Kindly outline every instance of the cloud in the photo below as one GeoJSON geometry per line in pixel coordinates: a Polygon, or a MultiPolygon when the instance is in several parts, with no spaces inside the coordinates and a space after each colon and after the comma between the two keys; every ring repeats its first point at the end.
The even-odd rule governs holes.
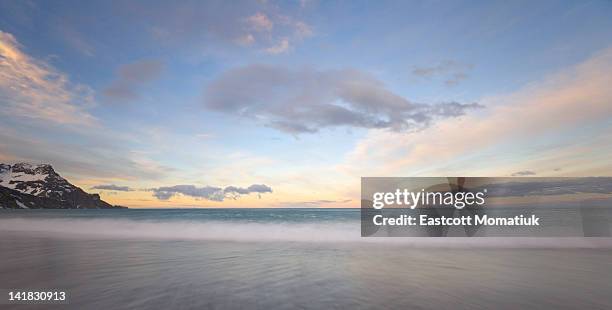
{"type": "Polygon", "coordinates": [[[257,12],[257,13],[253,15],[246,18],[246,21],[253,31],[271,31],[274,25],[272,21],[264,14],[260,12],[257,12]]]}
{"type": "Polygon", "coordinates": [[[465,64],[450,60],[446,60],[439,63],[433,66],[413,67],[412,74],[418,77],[425,78],[441,77],[443,81],[446,86],[454,86],[458,84],[469,77],[468,76],[467,71],[470,71],[473,67],[473,65],[465,64]]]}
{"type": "Polygon", "coordinates": [[[310,68],[292,69],[278,66],[258,64],[242,67],[227,71],[207,86],[204,97],[204,104],[209,109],[220,112],[250,118],[282,131],[295,134],[316,132],[323,128],[342,126],[361,128],[382,128],[397,131],[407,131],[418,130],[428,127],[435,119],[461,116],[470,110],[483,107],[476,103],[465,104],[454,102],[448,102],[431,105],[413,102],[387,89],[383,83],[366,73],[352,69],[321,71],[310,68]]]}
{"type": "Polygon", "coordinates": [[[213,134],[209,133],[202,133],[198,134],[195,134],[195,137],[201,139],[211,139],[217,137],[213,134]]]}
{"type": "Polygon", "coordinates": [[[224,194],[221,188],[208,186],[202,187],[197,187],[194,185],[177,185],[173,186],[160,187],[151,189],[154,196],[160,200],[167,200],[173,196],[180,194],[197,198],[204,198],[209,200],[218,201],[223,201],[224,197],[224,194]]]}
{"type": "Polygon", "coordinates": [[[528,170],[522,170],[524,171],[519,171],[512,174],[512,176],[531,176],[536,175],[536,172],[528,170]]]}
{"type": "MultiPolygon", "coordinates": [[[[339,168],[352,174],[362,175],[405,174],[414,175],[420,172],[429,175],[437,173],[448,174],[449,169],[458,169],[456,173],[474,175],[478,173],[502,175],[512,173],[498,168],[511,165],[507,158],[513,159],[515,164],[523,166],[528,164],[523,157],[526,143],[537,143],[539,138],[545,137],[545,141],[560,139],[564,140],[554,152],[553,161],[536,163],[544,169],[549,164],[551,169],[564,165],[579,175],[582,168],[601,175],[610,173],[610,162],[605,160],[584,163],[585,153],[594,155],[607,152],[608,144],[596,140],[610,135],[609,127],[605,127],[595,135],[591,135],[580,141],[571,138],[573,132],[582,130],[584,125],[594,126],[608,123],[612,115],[612,73],[612,49],[606,49],[596,54],[588,60],[555,73],[540,81],[534,82],[512,93],[482,99],[488,108],[480,113],[447,120],[420,132],[408,135],[403,135],[392,132],[372,131],[360,141],[339,168]],[[495,167],[495,171],[488,170],[496,164],[495,159],[507,159],[495,167]],[[508,150],[523,150],[520,157],[514,152],[508,150]],[[588,142],[588,148],[583,147],[588,142]],[[492,153],[497,150],[502,153],[492,153]],[[598,171],[597,167],[605,169],[598,171]]],[[[529,156],[537,159],[546,154],[535,148],[529,156]]]]}
{"type": "MultiPolygon", "coordinates": [[[[105,128],[87,110],[94,107],[93,92],[89,87],[71,83],[67,76],[47,63],[33,58],[24,52],[25,50],[11,34],[0,31],[0,157],[13,160],[49,162],[65,176],[76,182],[89,179],[93,175],[99,178],[133,180],[153,179],[158,180],[175,172],[169,167],[163,166],[145,158],[131,154],[128,147],[132,141],[142,141],[142,137],[120,129],[105,128]]],[[[128,78],[137,78],[138,74],[127,72],[128,78]]]]}
{"type": "Polygon", "coordinates": [[[536,196],[563,195],[572,194],[612,194],[612,178],[606,177],[593,177],[591,178],[581,178],[563,179],[551,181],[547,180],[528,182],[506,182],[489,184],[473,189],[477,191],[486,188],[488,197],[505,197],[536,196]]]}
{"type": "Polygon", "coordinates": [[[289,47],[289,41],[287,38],[283,38],[275,45],[269,47],[265,49],[266,52],[270,54],[279,54],[288,51],[289,47]]]}
{"type": "Polygon", "coordinates": [[[198,187],[194,185],[180,185],[161,187],[148,189],[152,191],[154,196],[160,200],[167,200],[178,194],[215,201],[222,201],[226,198],[236,199],[243,195],[247,195],[253,193],[261,194],[266,193],[271,193],[272,189],[268,186],[263,184],[254,184],[246,188],[232,186],[228,186],[224,188],[210,186],[198,187]]]}
{"type": "Polygon", "coordinates": [[[311,1],[309,0],[300,0],[299,3],[300,3],[300,7],[303,8],[307,7],[308,5],[311,1]]]}
{"type": "Polygon", "coordinates": [[[284,53],[290,50],[292,44],[301,41],[306,38],[312,36],[314,33],[311,26],[302,21],[294,19],[286,15],[278,14],[268,15],[258,11],[257,13],[246,18],[245,19],[247,34],[240,35],[235,41],[242,46],[251,45],[256,42],[260,42],[267,46],[262,50],[266,53],[274,55],[284,53]]]}
{"type": "Polygon", "coordinates": [[[295,28],[295,35],[299,38],[305,38],[314,35],[314,31],[313,31],[311,26],[301,21],[297,21],[292,23],[295,28]]]}
{"type": "Polygon", "coordinates": [[[263,193],[272,192],[272,190],[269,186],[262,184],[254,184],[246,188],[237,187],[233,186],[229,186],[224,189],[224,192],[232,194],[232,193],[239,194],[259,193],[263,193]]]}
{"type": "Polygon", "coordinates": [[[106,185],[97,185],[90,188],[93,189],[104,190],[113,191],[132,191],[132,189],[127,186],[121,186],[112,184],[108,184],[106,185]]]}
{"type": "Polygon", "coordinates": [[[117,71],[116,78],[103,92],[104,95],[110,99],[123,101],[126,100],[132,100],[139,97],[138,90],[143,86],[159,77],[163,69],[163,65],[161,62],[154,60],[141,60],[130,64],[122,65],[117,71]]]}
{"type": "Polygon", "coordinates": [[[223,47],[230,45],[237,45],[270,54],[277,54],[288,51],[306,38],[314,35],[314,30],[306,21],[295,18],[289,15],[298,15],[294,8],[278,5],[268,1],[241,1],[239,5],[230,1],[205,1],[164,4],[154,6],[131,2],[126,5],[124,18],[132,19],[136,16],[150,25],[149,30],[155,40],[164,44],[188,46],[192,49],[206,48],[208,51],[212,50],[226,52],[223,47]]]}
{"type": "MultiPolygon", "coordinates": [[[[33,126],[23,126],[19,120],[8,119],[0,121],[0,152],[16,161],[48,162],[65,177],[72,181],[87,180],[94,176],[99,179],[112,181],[117,179],[133,181],[153,180],[158,181],[163,178],[171,176],[177,171],[171,167],[157,163],[143,155],[129,149],[130,143],[136,140],[143,141],[143,134],[134,135],[128,132],[109,128],[100,131],[100,127],[82,128],[78,130],[50,127],[44,123],[33,126]],[[61,139],[48,140],[44,137],[61,137],[61,139]]],[[[86,186],[97,184],[102,181],[97,181],[86,186]]]]}
{"type": "Polygon", "coordinates": [[[45,62],[34,58],[23,52],[22,47],[12,34],[0,31],[0,102],[3,108],[1,112],[11,117],[18,117],[48,121],[58,124],[89,126],[98,123],[96,119],[85,110],[94,106],[92,91],[89,87],[71,83],[66,75],[45,62]]]}
{"type": "Polygon", "coordinates": [[[175,3],[159,3],[155,5],[133,2],[125,3],[122,11],[116,14],[122,17],[132,19],[137,18],[146,22],[153,37],[157,41],[164,44],[195,44],[190,47],[197,46],[203,42],[212,43],[228,43],[233,44],[237,38],[247,34],[249,30],[247,18],[261,11],[262,6],[255,1],[246,1],[239,4],[225,1],[186,1],[175,3]]]}
{"type": "Polygon", "coordinates": [[[457,72],[452,74],[444,81],[444,82],[446,86],[454,86],[458,84],[464,80],[467,79],[468,75],[466,73],[462,72],[457,72]]]}
{"type": "Polygon", "coordinates": [[[255,39],[253,35],[251,34],[246,34],[239,37],[235,40],[236,43],[243,46],[248,46],[253,44],[254,42],[255,44],[255,39]]]}
{"type": "Polygon", "coordinates": [[[270,45],[264,49],[264,52],[274,55],[288,52],[294,44],[314,35],[314,32],[311,26],[302,21],[296,20],[288,16],[283,15],[279,15],[275,18],[279,21],[277,23],[283,27],[278,31],[276,36],[270,37],[267,41],[270,45]]]}
{"type": "Polygon", "coordinates": [[[89,38],[79,31],[66,19],[59,19],[55,24],[56,31],[58,32],[60,36],[69,46],[83,55],[89,57],[93,57],[95,54],[95,49],[89,38]]]}
{"type": "Polygon", "coordinates": [[[332,207],[341,206],[348,203],[352,201],[352,199],[337,200],[321,199],[316,200],[305,201],[289,202],[283,202],[278,204],[277,206],[283,208],[311,208],[328,207],[332,207]]]}

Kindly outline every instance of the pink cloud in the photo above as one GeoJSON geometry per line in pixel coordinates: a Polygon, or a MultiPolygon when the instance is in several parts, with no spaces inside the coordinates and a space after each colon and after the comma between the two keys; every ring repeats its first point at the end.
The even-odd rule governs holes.
{"type": "MultiPolygon", "coordinates": [[[[612,62],[612,49],[606,49],[584,62],[555,74],[540,82],[534,83],[513,93],[482,100],[487,108],[461,117],[444,121],[435,126],[413,134],[405,134],[373,130],[357,145],[340,168],[353,174],[366,175],[381,175],[416,174],[455,162],[462,156],[474,156],[490,150],[498,145],[524,143],[546,134],[567,135],[568,131],[580,129],[584,125],[606,121],[612,117],[612,62]]],[[[568,137],[560,136],[569,147],[577,142],[568,137]]],[[[497,171],[504,171],[505,167],[498,167],[497,171]]]]}

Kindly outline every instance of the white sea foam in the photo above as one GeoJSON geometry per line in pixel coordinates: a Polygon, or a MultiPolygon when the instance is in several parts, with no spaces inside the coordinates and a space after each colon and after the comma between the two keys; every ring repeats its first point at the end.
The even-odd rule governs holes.
{"type": "Polygon", "coordinates": [[[360,236],[359,222],[319,223],[255,223],[220,221],[150,221],[119,219],[35,219],[14,218],[10,219],[0,219],[0,232],[14,232],[22,234],[28,233],[50,237],[89,239],[141,239],[164,240],[198,240],[248,242],[302,242],[325,243],[359,243],[423,247],[462,248],[612,248],[612,238],[544,238],[522,237],[456,238],[451,237],[439,238],[414,237],[410,238],[391,237],[385,238],[378,237],[364,238],[360,236]]]}

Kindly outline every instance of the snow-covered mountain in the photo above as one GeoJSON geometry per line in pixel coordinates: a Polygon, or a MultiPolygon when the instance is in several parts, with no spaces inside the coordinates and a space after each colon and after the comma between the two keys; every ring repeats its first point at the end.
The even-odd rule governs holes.
{"type": "Polygon", "coordinates": [[[75,186],[62,177],[55,171],[51,165],[43,164],[18,163],[12,165],[0,163],[0,208],[82,208],[86,209],[117,208],[100,199],[99,194],[89,194],[85,192],[80,188],[75,186]]]}

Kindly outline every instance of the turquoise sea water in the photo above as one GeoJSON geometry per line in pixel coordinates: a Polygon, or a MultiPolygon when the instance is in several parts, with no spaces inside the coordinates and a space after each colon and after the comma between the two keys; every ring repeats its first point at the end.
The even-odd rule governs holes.
{"type": "Polygon", "coordinates": [[[88,210],[55,210],[47,209],[25,210],[0,210],[0,215],[4,218],[16,217],[39,218],[85,219],[89,218],[96,219],[122,219],[142,221],[230,221],[267,223],[272,222],[330,222],[359,221],[360,217],[359,209],[330,209],[310,208],[280,209],[276,208],[248,209],[237,209],[225,208],[223,209],[134,209],[88,210]]]}

